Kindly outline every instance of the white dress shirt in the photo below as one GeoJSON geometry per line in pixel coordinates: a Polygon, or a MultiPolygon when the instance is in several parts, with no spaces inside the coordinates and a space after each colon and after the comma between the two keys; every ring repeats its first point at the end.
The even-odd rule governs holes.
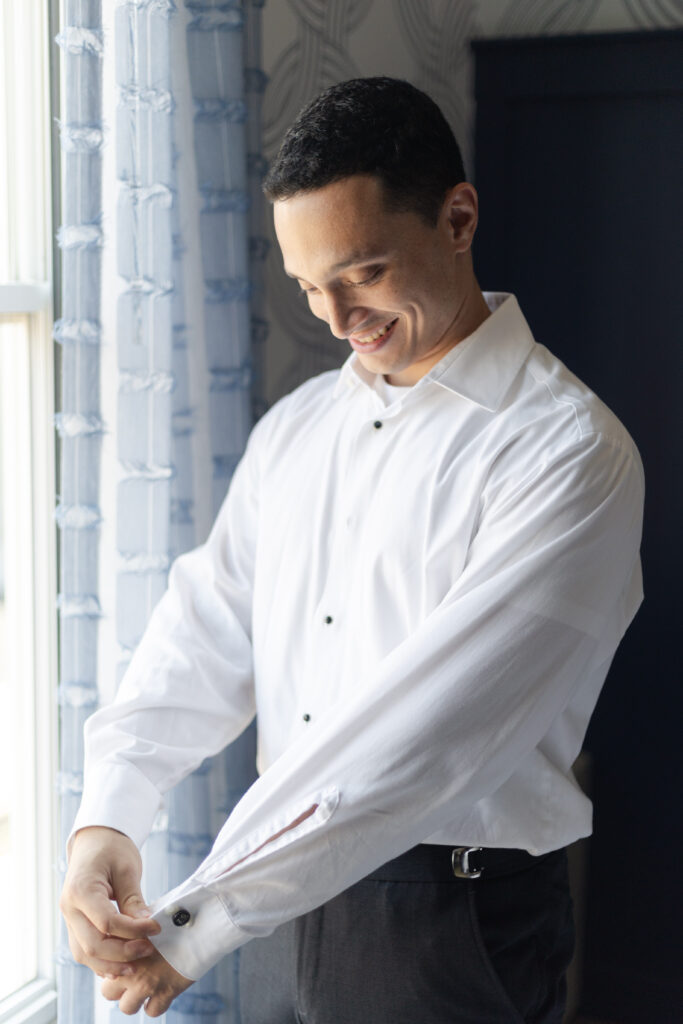
{"type": "Polygon", "coordinates": [[[493,314],[411,388],[390,389],[387,406],[354,353],[340,369],[316,376],[277,403],[255,426],[207,544],[179,558],[114,702],[87,721],[85,788],[74,830],[94,823],[116,828],[143,844],[166,790],[232,740],[258,713],[258,779],[230,815],[205,861],[190,878],[154,905],[163,932],[153,940],[165,958],[187,978],[197,979],[225,954],[333,897],[376,867],[419,842],[522,848],[539,855],[591,832],[591,807],[570,770],[616,648],[642,598],[639,551],[644,477],[636,448],[622,425],[595,395],[534,339],[514,297],[489,294],[493,314]],[[181,907],[191,918],[182,928],[172,922],[181,907]]]}

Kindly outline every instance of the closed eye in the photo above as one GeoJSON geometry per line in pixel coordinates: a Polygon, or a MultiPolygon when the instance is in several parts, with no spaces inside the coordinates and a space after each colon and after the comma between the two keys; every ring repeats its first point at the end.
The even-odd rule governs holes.
{"type": "MultiPolygon", "coordinates": [[[[373,283],[381,277],[384,271],[384,267],[379,267],[372,272],[369,276],[362,280],[357,282],[349,281],[341,285],[341,287],[355,288],[364,287],[373,283]]],[[[314,287],[305,287],[299,285],[297,296],[301,298],[309,297],[314,294],[319,290],[314,287]]]]}
{"type": "Polygon", "coordinates": [[[350,282],[351,287],[362,287],[368,285],[372,283],[376,280],[382,275],[384,268],[380,267],[373,271],[369,276],[362,280],[358,282],[350,282]]]}

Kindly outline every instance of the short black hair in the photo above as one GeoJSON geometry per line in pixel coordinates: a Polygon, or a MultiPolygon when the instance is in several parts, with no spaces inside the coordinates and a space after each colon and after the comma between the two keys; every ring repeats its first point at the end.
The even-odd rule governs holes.
{"type": "Polygon", "coordinates": [[[434,226],[447,191],[466,178],[460,149],[449,125],[438,106],[429,96],[406,81],[386,77],[354,78],[331,86],[304,108],[286,133],[277,156],[263,182],[263,191],[271,202],[290,198],[298,193],[312,191],[348,177],[360,174],[376,176],[383,182],[388,207],[397,211],[413,211],[434,226]]]}

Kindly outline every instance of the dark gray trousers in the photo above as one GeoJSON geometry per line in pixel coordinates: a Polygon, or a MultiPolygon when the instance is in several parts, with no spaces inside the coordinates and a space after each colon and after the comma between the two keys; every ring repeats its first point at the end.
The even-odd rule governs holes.
{"type": "Polygon", "coordinates": [[[561,1024],[566,998],[565,974],[573,952],[574,934],[566,855],[564,849],[526,862],[511,873],[469,880],[455,878],[450,867],[450,848],[419,847],[378,870],[321,907],[280,927],[271,937],[251,941],[241,950],[240,973],[241,1024],[521,1024],[561,1024]]]}

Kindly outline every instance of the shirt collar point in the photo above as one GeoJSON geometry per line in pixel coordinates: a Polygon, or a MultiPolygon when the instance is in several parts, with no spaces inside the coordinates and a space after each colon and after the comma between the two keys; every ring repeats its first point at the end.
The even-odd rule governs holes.
{"type": "Polygon", "coordinates": [[[528,356],[535,342],[515,296],[504,292],[483,292],[491,313],[474,332],[456,345],[433,370],[433,382],[490,412],[496,412],[502,404],[511,384],[528,356]]]}

